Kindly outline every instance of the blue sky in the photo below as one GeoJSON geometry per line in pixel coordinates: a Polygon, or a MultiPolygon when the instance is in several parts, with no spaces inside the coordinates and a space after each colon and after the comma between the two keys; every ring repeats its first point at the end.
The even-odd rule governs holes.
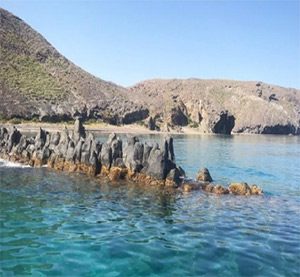
{"type": "Polygon", "coordinates": [[[284,86],[300,88],[300,1],[166,1],[44,1],[24,1],[0,0],[0,6],[19,16],[39,32],[64,55],[82,68],[103,79],[128,86],[145,79],[158,78],[216,78],[242,80],[259,80],[284,86]]]}

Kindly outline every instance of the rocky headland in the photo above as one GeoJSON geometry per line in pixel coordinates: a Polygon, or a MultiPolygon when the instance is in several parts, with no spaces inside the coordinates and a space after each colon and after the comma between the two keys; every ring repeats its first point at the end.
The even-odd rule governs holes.
{"type": "Polygon", "coordinates": [[[227,80],[212,80],[190,79],[182,80],[178,79],[166,80],[162,80],[156,79],[142,82],[130,88],[132,101],[138,101],[142,105],[149,107],[149,127],[156,129],[165,130],[171,129],[184,130],[185,127],[189,127],[201,133],[215,133],[220,134],[243,133],[268,134],[300,134],[300,91],[295,89],[281,87],[260,82],[251,82],[227,80]]]}
{"type": "Polygon", "coordinates": [[[32,122],[57,122],[74,121],[78,115],[85,121],[101,122],[113,125],[128,125],[137,123],[153,131],[174,132],[186,132],[187,127],[195,133],[213,133],[220,134],[243,133],[270,134],[300,134],[300,93],[298,89],[281,87],[257,81],[247,82],[228,80],[174,79],[166,80],[148,80],[127,88],[105,81],[90,74],[77,66],[58,52],[46,39],[22,20],[0,7],[0,121],[25,120],[32,122]]]}
{"type": "Polygon", "coordinates": [[[186,178],[184,170],[180,166],[176,165],[175,158],[175,154],[172,137],[167,137],[161,145],[156,144],[152,145],[142,142],[135,136],[130,136],[125,144],[115,133],[110,134],[106,143],[100,143],[91,132],[87,132],[84,127],[79,117],[75,122],[74,129],[51,133],[40,128],[35,137],[28,137],[20,132],[17,128],[13,127],[9,131],[4,127],[0,127],[0,157],[7,160],[29,165],[35,167],[40,167],[45,165],[56,170],[82,173],[95,178],[103,179],[112,182],[119,182],[123,181],[134,182],[147,186],[158,186],[186,192],[201,189],[209,193],[222,194],[249,195],[258,195],[263,193],[261,188],[254,185],[250,186],[246,183],[233,183],[226,187],[218,184],[214,184],[209,172],[206,168],[199,171],[195,180],[190,180],[186,178]]]}

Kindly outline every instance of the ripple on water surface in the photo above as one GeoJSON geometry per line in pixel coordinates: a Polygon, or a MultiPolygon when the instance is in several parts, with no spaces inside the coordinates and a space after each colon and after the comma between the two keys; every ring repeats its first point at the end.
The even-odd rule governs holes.
{"type": "Polygon", "coordinates": [[[292,137],[288,144],[286,139],[273,139],[273,145],[269,146],[270,138],[255,138],[255,149],[252,148],[254,138],[192,137],[185,138],[180,136],[175,138],[177,162],[187,169],[189,175],[195,175],[198,167],[205,166],[209,167],[214,178],[225,183],[232,179],[249,180],[262,184],[267,194],[261,197],[249,197],[217,196],[199,192],[184,194],[170,194],[154,188],[144,188],[138,185],[126,184],[115,185],[103,183],[77,174],[58,173],[44,168],[37,169],[0,166],[0,202],[1,246],[0,272],[5,276],[19,275],[94,276],[139,276],[143,275],[164,276],[299,276],[300,245],[299,174],[296,169],[299,162],[299,141],[292,137]]]}

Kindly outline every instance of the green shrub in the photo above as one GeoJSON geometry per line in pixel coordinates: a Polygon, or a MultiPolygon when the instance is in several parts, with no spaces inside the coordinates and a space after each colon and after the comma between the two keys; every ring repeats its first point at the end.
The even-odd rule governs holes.
{"type": "Polygon", "coordinates": [[[22,122],[23,121],[19,118],[13,118],[9,120],[9,123],[14,124],[21,124],[22,122]]]}
{"type": "Polygon", "coordinates": [[[85,121],[84,122],[85,125],[96,124],[94,123],[98,123],[100,122],[96,119],[94,118],[90,118],[92,119],[89,119],[85,121]]]}
{"type": "Polygon", "coordinates": [[[196,122],[192,122],[189,126],[192,128],[198,128],[199,126],[200,125],[196,122]]]}
{"type": "Polygon", "coordinates": [[[139,122],[135,122],[139,125],[145,127],[147,127],[147,124],[143,121],[137,121],[139,122]]]}

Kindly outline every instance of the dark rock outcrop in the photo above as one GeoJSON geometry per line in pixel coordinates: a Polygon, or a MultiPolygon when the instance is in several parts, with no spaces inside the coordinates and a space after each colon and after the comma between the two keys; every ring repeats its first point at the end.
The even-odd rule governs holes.
{"type": "Polygon", "coordinates": [[[296,134],[296,135],[300,133],[300,128],[296,129],[294,125],[288,124],[284,125],[276,124],[277,125],[269,126],[265,126],[261,132],[263,134],[281,134],[285,135],[292,134],[296,134]]]}
{"type": "Polygon", "coordinates": [[[150,117],[148,121],[148,129],[151,130],[155,130],[156,129],[155,120],[154,121],[153,117],[150,117]]]}
{"type": "Polygon", "coordinates": [[[47,136],[47,132],[41,128],[40,128],[36,136],[35,141],[35,147],[37,150],[42,149],[46,142],[47,136]]]}
{"type": "Polygon", "coordinates": [[[75,120],[74,129],[74,139],[77,140],[81,137],[84,138],[86,137],[85,127],[84,129],[82,122],[80,118],[78,118],[75,120]]]}
{"type": "Polygon", "coordinates": [[[171,169],[167,176],[166,177],[166,186],[177,187],[182,183],[184,176],[183,174],[182,176],[182,172],[179,168],[175,167],[176,168],[171,169]]]}
{"type": "Polygon", "coordinates": [[[207,168],[204,168],[200,170],[199,171],[196,178],[197,181],[207,182],[211,182],[213,181],[209,171],[207,168]]]}
{"type": "Polygon", "coordinates": [[[19,142],[21,138],[22,135],[21,134],[14,126],[12,130],[9,134],[7,144],[7,149],[9,153],[15,145],[16,146],[19,142]]]}
{"type": "Polygon", "coordinates": [[[100,155],[101,165],[104,166],[109,169],[111,167],[112,161],[112,150],[110,146],[106,143],[102,145],[102,147],[100,155]]]}
{"type": "Polygon", "coordinates": [[[171,109],[170,114],[170,121],[171,125],[176,126],[184,126],[188,125],[188,117],[185,112],[181,106],[175,106],[175,107],[171,109]]]}
{"type": "Polygon", "coordinates": [[[223,110],[220,114],[220,118],[219,119],[215,124],[212,129],[212,132],[218,134],[227,134],[227,135],[231,134],[232,129],[234,128],[235,120],[234,116],[229,114],[228,111],[223,112],[223,110]]]}
{"type": "Polygon", "coordinates": [[[146,167],[145,167],[143,172],[147,175],[151,176],[157,179],[164,179],[166,176],[167,169],[166,166],[166,159],[164,151],[158,148],[153,148],[150,153],[147,163],[146,167]]]}

